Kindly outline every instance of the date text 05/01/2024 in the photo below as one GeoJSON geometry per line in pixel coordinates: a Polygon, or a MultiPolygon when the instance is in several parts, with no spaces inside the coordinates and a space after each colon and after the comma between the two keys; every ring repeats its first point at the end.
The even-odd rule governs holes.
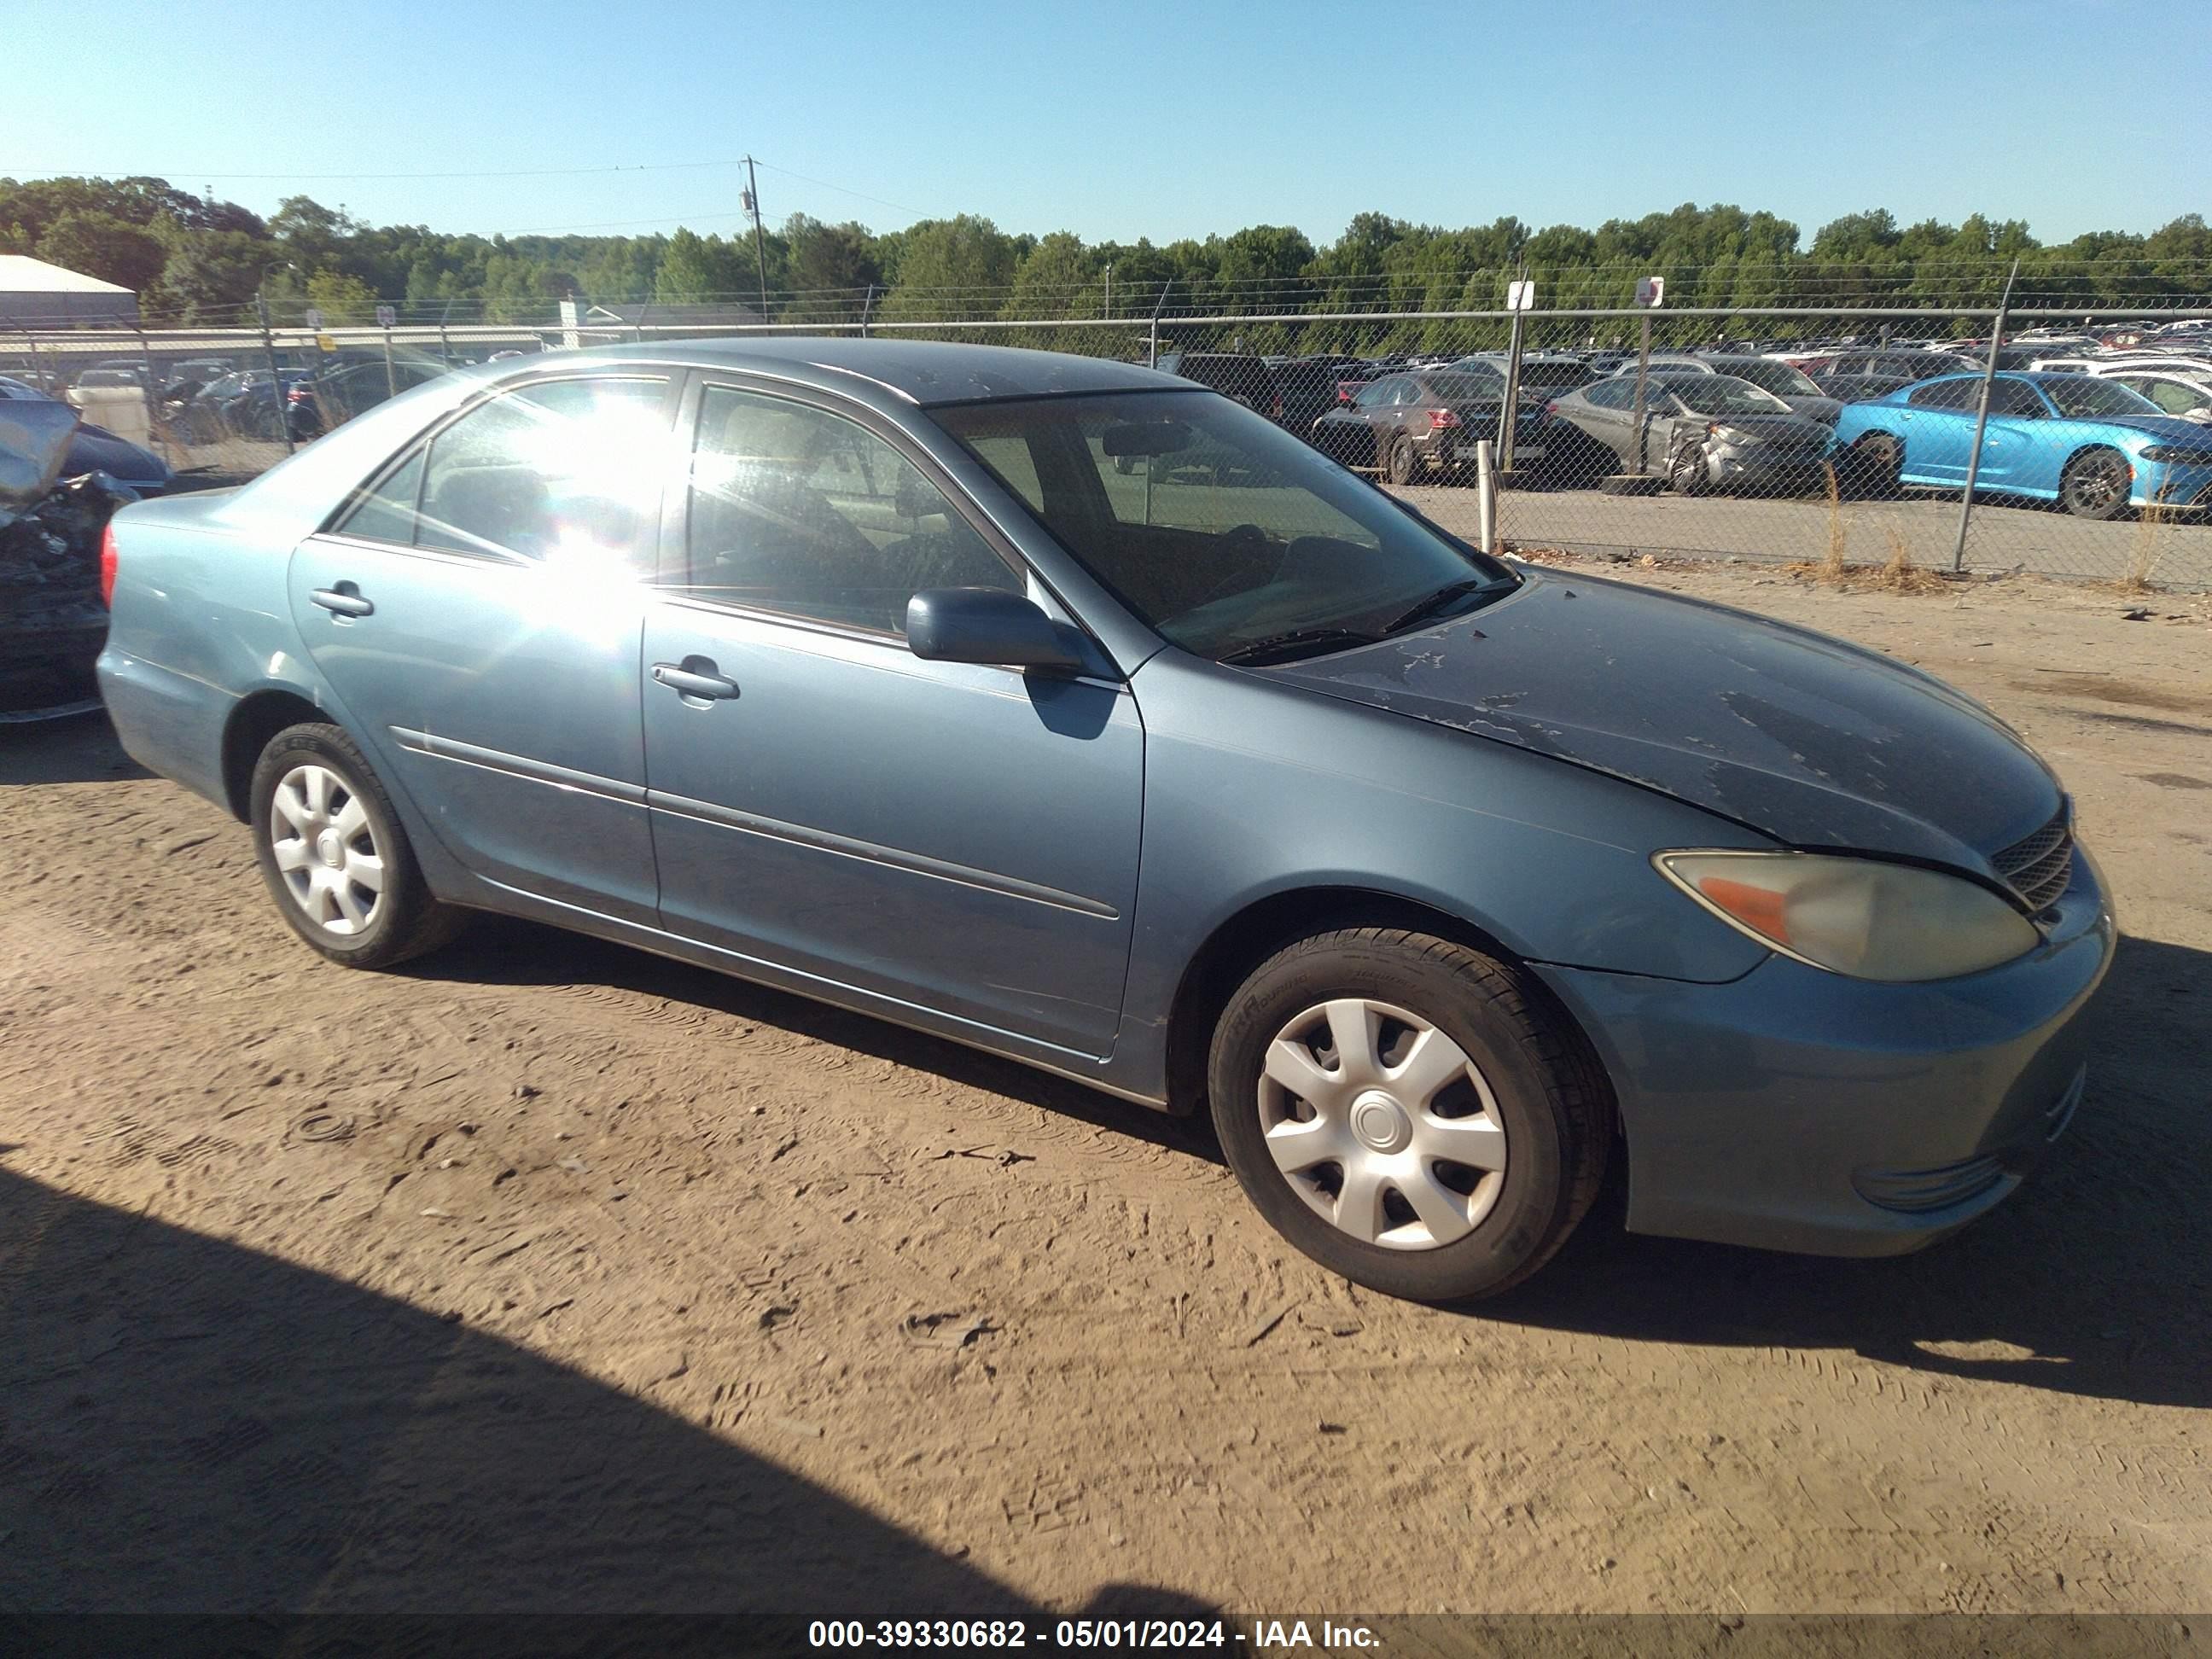
{"type": "Polygon", "coordinates": [[[1245,1626],[1221,1620],[1073,1619],[1036,1627],[1024,1620],[814,1620],[808,1625],[808,1644],[816,1649],[1096,1649],[1165,1650],[1224,1648],[1233,1643],[1254,1650],[1371,1650],[1377,1645],[1376,1633],[1365,1626],[1299,1619],[1255,1619],[1245,1626]]]}

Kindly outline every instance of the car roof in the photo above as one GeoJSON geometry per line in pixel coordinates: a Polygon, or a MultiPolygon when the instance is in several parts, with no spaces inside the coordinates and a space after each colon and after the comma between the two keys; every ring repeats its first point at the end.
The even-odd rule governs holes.
{"type": "Polygon", "coordinates": [[[646,362],[754,371],[827,390],[868,398],[865,386],[902,404],[926,406],[1004,398],[1121,391],[1192,391],[1194,382],[1135,365],[1067,354],[999,346],[904,340],[797,337],[766,339],[672,341],[541,355],[528,360],[527,374],[646,362]]]}

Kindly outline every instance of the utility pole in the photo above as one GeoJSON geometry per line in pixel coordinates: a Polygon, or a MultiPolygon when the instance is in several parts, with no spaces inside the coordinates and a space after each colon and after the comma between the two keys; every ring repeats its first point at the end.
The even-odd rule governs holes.
{"type": "Polygon", "coordinates": [[[749,187],[744,193],[744,206],[752,217],[758,269],[762,320],[765,324],[769,316],[763,231],[758,203],[754,158],[748,155],[744,158],[748,171],[749,187]]]}

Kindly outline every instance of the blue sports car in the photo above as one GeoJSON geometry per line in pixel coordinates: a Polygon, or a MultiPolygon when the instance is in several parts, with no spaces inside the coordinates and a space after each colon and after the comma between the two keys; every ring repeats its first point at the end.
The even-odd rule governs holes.
{"type": "Polygon", "coordinates": [[[1626,1158],[1632,1228],[1772,1247],[1869,1255],[1913,1249],[1996,1205],[2060,1137],[2083,1093],[2086,1006],[2112,955],[2113,921],[2057,777],[1972,699],[1878,653],[1711,605],[1491,559],[1220,392],[1142,368],[1066,356],[917,342],[793,339],[563,352],[442,377],[364,412],[239,491],[134,503],[117,516],[103,560],[112,620],[99,680],[129,752],[244,819],[277,914],[332,963],[377,969],[436,946],[475,908],[532,917],[906,1023],[1175,1112],[1210,1109],[1229,1164],[1269,1224],[1335,1272],[1399,1296],[1453,1299],[1504,1289],[1537,1269],[1589,1209],[1609,1160],[1626,1158]]]}
{"type": "MultiPolygon", "coordinates": [[[[2001,374],[1994,378],[1977,489],[2060,502],[2073,514],[2102,520],[2135,507],[2200,507],[2212,504],[2212,433],[2198,423],[2168,415],[2146,398],[2107,379],[2077,374],[2001,374]]],[[[1913,383],[1877,400],[1845,405],[1835,429],[1838,447],[1849,448],[1876,489],[1902,484],[1964,488],[1972,445],[1983,375],[1955,374],[1913,383]]]]}

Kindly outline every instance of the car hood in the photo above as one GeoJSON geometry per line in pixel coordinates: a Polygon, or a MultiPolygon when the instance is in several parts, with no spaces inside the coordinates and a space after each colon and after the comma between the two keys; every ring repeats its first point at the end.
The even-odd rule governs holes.
{"type": "Polygon", "coordinates": [[[2154,440],[2179,441],[2195,449],[2203,447],[2204,433],[2203,423],[2176,415],[2107,416],[2078,420],[2076,423],[2100,425],[2143,433],[2154,440]]]}
{"type": "Polygon", "coordinates": [[[1751,435],[1762,441],[1787,444],[1826,440],[1830,429],[1817,420],[1793,413],[1745,415],[1692,414],[1684,418],[1692,422],[1704,421],[1751,435]]]}
{"type": "Polygon", "coordinates": [[[1877,852],[1986,871],[1987,857],[2046,824],[2062,804],[2058,781],[2008,728],[1973,700],[1917,670],[1843,641],[1703,602],[1610,582],[1530,573],[1520,592],[1470,615],[1353,651],[1258,671],[1322,694],[1362,702],[1613,775],[1703,807],[1792,846],[1877,852]]]}
{"type": "Polygon", "coordinates": [[[1832,428],[1839,418],[1843,404],[1842,400],[1823,395],[1794,394],[1784,397],[1794,414],[1819,422],[1825,427],[1832,428]]]}
{"type": "Polygon", "coordinates": [[[64,469],[69,475],[102,470],[118,479],[133,483],[161,483],[168,479],[169,467],[149,452],[97,425],[80,424],[73,440],[64,469]]]}

